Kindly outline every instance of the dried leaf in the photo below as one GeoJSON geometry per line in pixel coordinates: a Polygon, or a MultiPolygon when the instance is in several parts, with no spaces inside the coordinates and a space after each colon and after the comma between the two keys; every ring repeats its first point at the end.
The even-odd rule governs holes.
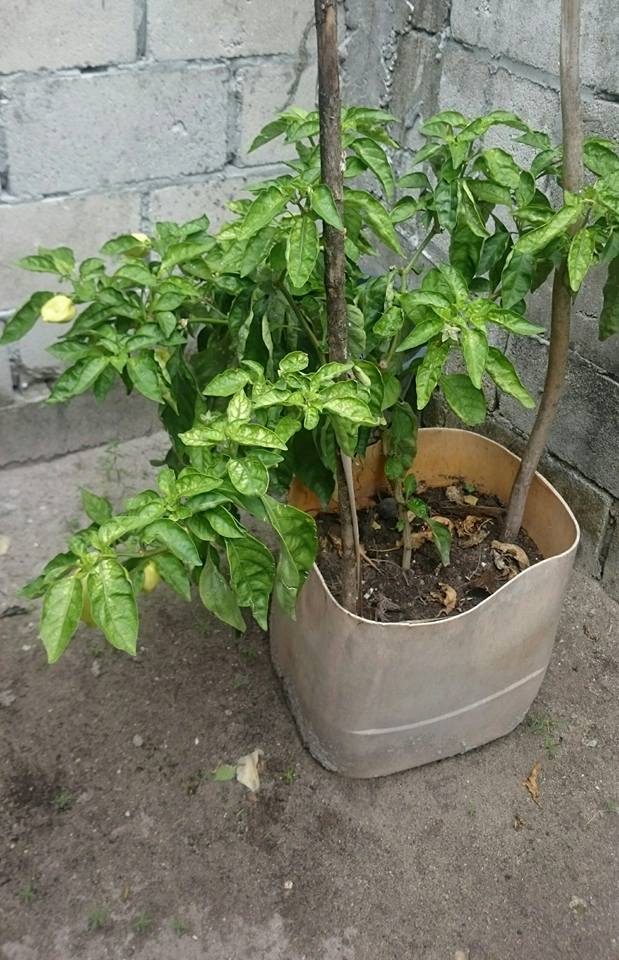
{"type": "Polygon", "coordinates": [[[264,752],[260,749],[256,749],[251,753],[240,758],[236,766],[236,779],[254,794],[260,789],[260,775],[264,766],[264,752]]]}
{"type": "Polygon", "coordinates": [[[445,494],[448,500],[453,503],[460,505],[464,502],[462,492],[457,485],[448,485],[445,490],[445,494]]]}
{"type": "Polygon", "coordinates": [[[502,554],[515,560],[520,570],[528,568],[530,564],[527,554],[521,547],[516,544],[510,543],[504,543],[495,539],[491,545],[493,551],[497,551],[502,554]]]}
{"type": "Polygon", "coordinates": [[[490,532],[490,519],[475,515],[468,515],[461,520],[456,522],[456,528],[459,539],[461,538],[459,545],[466,549],[478,545],[486,539],[490,532]]]}
{"type": "Polygon", "coordinates": [[[375,531],[378,531],[382,529],[382,527],[380,523],[379,523],[374,519],[373,519],[370,524],[371,528],[375,531]]]}
{"type": "Polygon", "coordinates": [[[470,494],[465,494],[462,499],[464,504],[473,506],[477,505],[479,499],[477,496],[470,494]]]}
{"type": "Polygon", "coordinates": [[[535,803],[539,805],[540,794],[539,777],[541,770],[541,763],[537,760],[533,766],[529,775],[524,782],[524,785],[535,803]]]}
{"type": "Polygon", "coordinates": [[[449,529],[452,534],[454,531],[454,523],[452,519],[442,516],[432,516],[432,520],[445,526],[449,529]]]}
{"type": "Polygon", "coordinates": [[[391,622],[389,617],[387,616],[388,612],[399,612],[401,609],[399,605],[395,603],[383,593],[381,593],[375,610],[377,622],[391,622]]]}
{"type": "Polygon", "coordinates": [[[458,596],[456,590],[451,586],[443,582],[439,582],[439,586],[441,589],[441,593],[435,592],[431,594],[432,598],[440,601],[443,606],[443,614],[448,615],[454,610],[458,601],[458,596]]]}
{"type": "Polygon", "coordinates": [[[431,541],[432,537],[431,531],[428,527],[424,527],[423,529],[412,532],[410,538],[411,546],[413,550],[418,550],[427,542],[431,541]]]}
{"type": "Polygon", "coordinates": [[[513,822],[513,826],[515,830],[520,830],[526,826],[526,821],[518,815],[516,815],[513,822]]]}

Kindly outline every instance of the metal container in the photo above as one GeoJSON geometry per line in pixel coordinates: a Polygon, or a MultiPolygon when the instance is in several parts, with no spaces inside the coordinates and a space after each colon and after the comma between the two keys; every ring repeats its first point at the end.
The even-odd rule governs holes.
{"type": "MultiPolygon", "coordinates": [[[[345,776],[363,778],[386,775],[470,750],[509,733],[522,721],[538,691],[550,660],[561,608],[579,540],[579,525],[566,503],[546,479],[536,473],[530,492],[523,524],[545,559],[516,576],[472,609],[447,619],[380,624],[349,612],[335,600],[316,565],[301,593],[293,622],[273,603],[270,628],[272,658],[304,742],[320,764],[345,776]]],[[[458,479],[473,484],[476,490],[508,499],[519,461],[517,457],[498,443],[468,431],[443,428],[420,429],[414,475],[429,486],[446,486],[458,479]]],[[[358,483],[361,493],[386,484],[373,453],[358,483]]],[[[291,490],[291,502],[308,508],[308,497],[299,488],[291,490]]]]}

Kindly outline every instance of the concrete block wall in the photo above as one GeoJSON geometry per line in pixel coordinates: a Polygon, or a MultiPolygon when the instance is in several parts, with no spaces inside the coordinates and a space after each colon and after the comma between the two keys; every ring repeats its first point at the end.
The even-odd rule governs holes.
{"type": "MultiPolygon", "coordinates": [[[[547,131],[558,141],[561,137],[558,70],[560,0],[531,0],[526,4],[513,0],[418,0],[410,4],[396,0],[346,0],[345,81],[349,101],[362,99],[388,108],[402,120],[398,139],[412,152],[420,144],[419,125],[439,109],[454,108],[472,116],[501,107],[514,110],[533,126],[547,131]]],[[[574,508],[583,529],[579,563],[602,582],[612,596],[619,600],[619,343],[616,338],[601,345],[597,338],[597,321],[601,305],[601,276],[590,277],[576,302],[567,386],[542,469],[574,508]]],[[[619,141],[619,5],[616,0],[584,0],[582,48],[584,119],[587,132],[600,132],[619,141]]],[[[496,397],[484,432],[520,453],[532,414],[507,397],[496,397]]],[[[544,379],[548,339],[509,339],[506,349],[534,393],[539,395],[544,379]]],[[[548,329],[550,291],[547,285],[531,299],[531,317],[548,329]]],[[[440,256],[440,250],[429,251],[429,258],[440,256]]]]}
{"type": "MultiPolygon", "coordinates": [[[[246,155],[253,136],[274,114],[292,104],[312,107],[315,101],[315,38],[313,34],[313,4],[303,0],[102,0],[29,0],[28,4],[5,0],[0,7],[0,323],[37,288],[47,288],[55,279],[14,268],[15,261],[41,246],[71,245],[79,257],[94,255],[107,238],[121,232],[147,230],[157,219],[185,220],[207,212],[215,226],[226,216],[225,203],[242,193],[248,183],[276,171],[277,146],[246,155]]],[[[46,350],[57,331],[39,326],[20,343],[0,350],[0,464],[53,455],[116,437],[119,415],[124,435],[145,433],[157,423],[152,403],[116,401],[113,416],[85,400],[69,405],[60,418],[55,409],[41,404],[56,366],[46,350]]]]}

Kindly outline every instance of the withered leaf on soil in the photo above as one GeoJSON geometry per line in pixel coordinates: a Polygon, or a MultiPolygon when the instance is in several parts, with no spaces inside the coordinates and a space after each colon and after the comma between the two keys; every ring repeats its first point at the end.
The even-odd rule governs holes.
{"type": "Polygon", "coordinates": [[[435,592],[431,592],[431,597],[441,602],[443,606],[443,614],[448,615],[454,610],[458,601],[458,596],[456,590],[448,584],[439,581],[439,586],[441,589],[441,593],[435,592]]]}
{"type": "Polygon", "coordinates": [[[526,821],[518,815],[516,815],[513,822],[513,826],[515,830],[520,830],[526,826],[526,821]]]}
{"type": "Polygon", "coordinates": [[[539,777],[541,770],[541,763],[537,760],[533,766],[529,775],[524,782],[524,785],[535,803],[539,805],[540,796],[539,777]]]}
{"type": "Polygon", "coordinates": [[[256,793],[260,788],[260,775],[264,767],[264,752],[260,749],[256,749],[251,753],[240,758],[237,763],[235,771],[237,781],[248,788],[252,793],[256,793]]]}
{"type": "Polygon", "coordinates": [[[510,543],[505,543],[497,540],[493,540],[491,545],[492,549],[505,557],[513,558],[521,570],[528,568],[530,564],[528,557],[524,549],[516,544],[510,543]]]}
{"type": "Polygon", "coordinates": [[[482,516],[472,515],[468,515],[460,520],[456,520],[455,524],[457,534],[460,539],[460,546],[466,549],[478,545],[489,536],[490,530],[488,527],[490,520],[482,516]]]}

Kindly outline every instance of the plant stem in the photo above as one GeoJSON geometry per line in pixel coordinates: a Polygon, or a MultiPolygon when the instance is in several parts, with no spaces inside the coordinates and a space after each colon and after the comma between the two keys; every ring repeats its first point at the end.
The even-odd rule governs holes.
{"type": "MultiPolygon", "coordinates": [[[[341,111],[336,0],[315,0],[315,17],[317,34],[321,169],[322,181],[330,188],[338,213],[343,221],[343,158],[341,136],[341,111]]],[[[330,361],[346,362],[348,353],[347,310],[345,292],[345,237],[343,232],[323,221],[325,279],[329,356],[330,361]]],[[[360,555],[355,497],[350,458],[339,451],[336,470],[342,539],[342,603],[349,610],[358,610],[360,587],[360,555]]]]}
{"type": "MultiPolygon", "coordinates": [[[[408,289],[408,278],[410,273],[415,267],[417,261],[432,239],[438,231],[434,225],[417,248],[409,261],[400,271],[401,277],[401,292],[406,292],[408,289]]],[[[398,345],[401,341],[403,332],[402,329],[393,337],[386,356],[384,360],[384,368],[388,369],[392,361],[398,345]]]]}
{"type": "Polygon", "coordinates": [[[317,338],[310,324],[299,305],[294,299],[283,282],[277,282],[276,285],[283,295],[296,316],[317,353],[319,362],[324,362],[325,358],[325,354],[323,346],[317,338]]]}
{"type": "MultiPolygon", "coordinates": [[[[547,369],[544,388],[534,425],[528,440],[512,490],[508,507],[503,538],[511,542],[516,537],[521,526],[530,486],[549,437],[563,389],[568,361],[572,300],[566,256],[555,270],[553,282],[551,312],[551,327],[547,369]]],[[[561,104],[564,148],[563,171],[563,189],[572,193],[581,192],[583,184],[583,142],[580,83],[580,38],[581,0],[562,0],[561,16],[560,68],[561,104]]],[[[570,235],[576,233],[582,224],[576,223],[569,230],[570,235]]]]}
{"type": "Polygon", "coordinates": [[[394,486],[394,495],[398,506],[402,528],[402,535],[403,551],[401,567],[405,571],[410,570],[411,564],[412,552],[411,527],[408,515],[408,509],[405,502],[403,487],[403,483],[400,479],[395,481],[394,486]]]}

